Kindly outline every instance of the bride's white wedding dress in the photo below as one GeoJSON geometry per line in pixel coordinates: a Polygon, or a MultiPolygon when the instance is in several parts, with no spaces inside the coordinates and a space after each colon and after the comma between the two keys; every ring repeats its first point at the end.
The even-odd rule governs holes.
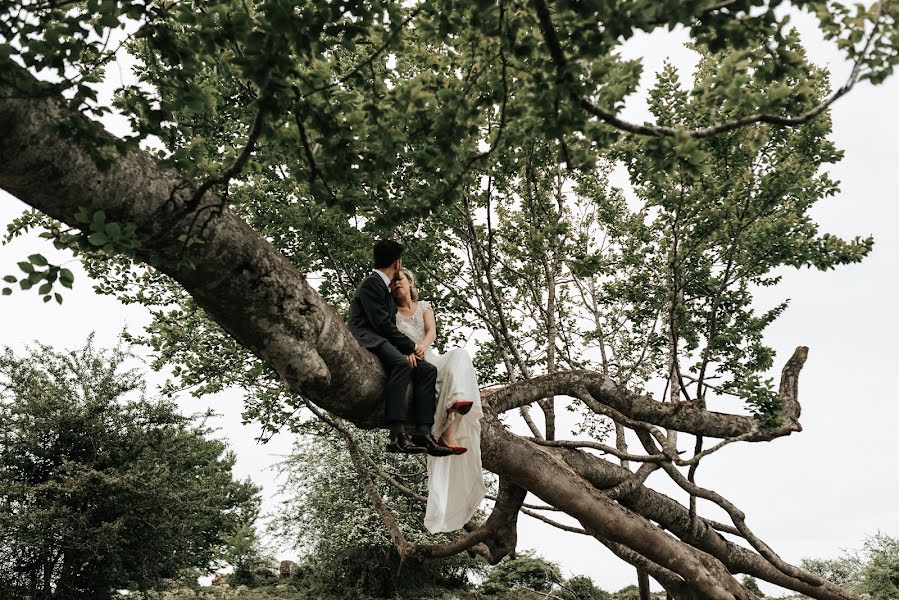
{"type": "MultiPolygon", "coordinates": [[[[429,348],[426,352],[426,360],[438,369],[435,420],[432,433],[436,439],[445,431],[447,424],[447,410],[454,402],[462,400],[475,402],[470,411],[461,418],[456,434],[459,444],[469,449],[465,454],[442,457],[428,456],[428,499],[424,526],[433,533],[459,530],[469,520],[484,498],[486,493],[481,462],[480,439],[481,429],[480,420],[483,415],[477,378],[470,356],[464,349],[454,348],[443,354],[437,354],[429,348]]],[[[419,345],[424,337],[424,313],[431,306],[426,301],[419,301],[415,311],[411,316],[397,315],[397,327],[419,345]]]]}

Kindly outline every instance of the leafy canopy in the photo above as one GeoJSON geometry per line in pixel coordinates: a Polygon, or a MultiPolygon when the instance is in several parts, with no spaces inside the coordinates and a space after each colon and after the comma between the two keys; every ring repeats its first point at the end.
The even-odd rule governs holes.
{"type": "MultiPolygon", "coordinates": [[[[502,1],[408,3],[381,1],[140,2],[129,0],[91,0],[75,3],[12,3],[0,13],[0,60],[23,65],[53,83],[37,83],[14,68],[0,70],[24,94],[67,94],[71,106],[92,116],[112,109],[96,95],[97,83],[120,45],[137,60],[136,80],[118,88],[113,107],[130,119],[134,134],[112,144],[121,152],[142,142],[166,162],[213,191],[305,272],[320,277],[319,291],[341,308],[367,265],[370,239],[391,234],[403,238],[428,294],[440,311],[442,344],[476,330],[478,364],[484,383],[505,382],[560,368],[599,367],[620,383],[639,389],[660,377],[683,399],[705,400],[708,393],[740,396],[763,422],[774,422],[778,406],[766,373],[774,359],[761,334],[785,305],[758,314],[751,307],[753,286],[775,284],[777,268],[807,266],[825,269],[859,260],[871,249],[871,239],[841,240],[820,232],[807,213],[815,202],[838,191],[822,170],[841,156],[827,139],[831,127],[826,112],[798,128],[755,123],[706,135],[697,131],[763,114],[776,120],[807,114],[852,86],[832,90],[825,73],[809,64],[781,2],[689,2],[529,3],[502,1]],[[651,128],[621,122],[616,114],[638,87],[642,61],[622,59],[620,47],[639,32],[685,27],[702,59],[691,87],[682,86],[672,68],[663,70],[650,94],[651,128]],[[626,164],[637,202],[608,184],[608,175],[616,164],[626,164]]],[[[155,320],[145,340],[200,394],[236,383],[253,391],[247,415],[275,428],[293,413],[274,376],[207,319],[185,293],[153,271],[135,270],[129,258],[140,255],[139,233],[100,214],[81,213],[73,230],[31,215],[13,225],[13,232],[42,223],[55,244],[78,250],[102,292],[154,307],[155,320]]],[[[898,59],[896,3],[848,6],[834,1],[798,2],[789,6],[815,14],[821,30],[856,67],[851,78],[878,83],[891,73],[898,59]]],[[[10,280],[52,299],[56,282],[71,286],[71,274],[39,257],[19,265],[25,277],[10,280]]],[[[101,165],[115,156],[96,136],[98,125],[77,121],[59,126],[95,152],[101,165]]],[[[200,230],[176,259],[189,261],[191,244],[203,242],[200,230]]]]}

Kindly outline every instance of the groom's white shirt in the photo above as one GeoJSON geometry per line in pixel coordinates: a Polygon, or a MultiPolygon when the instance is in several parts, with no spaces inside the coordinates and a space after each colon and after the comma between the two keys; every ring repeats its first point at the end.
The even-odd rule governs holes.
{"type": "Polygon", "coordinates": [[[389,288],[390,280],[390,278],[382,271],[377,269],[373,269],[373,273],[375,273],[379,275],[386,286],[389,288]]]}

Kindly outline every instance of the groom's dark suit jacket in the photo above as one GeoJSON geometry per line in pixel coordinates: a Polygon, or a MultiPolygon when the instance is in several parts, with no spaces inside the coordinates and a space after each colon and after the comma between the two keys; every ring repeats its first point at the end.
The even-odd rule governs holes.
{"type": "Polygon", "coordinates": [[[412,354],[416,344],[396,327],[396,319],[397,309],[390,290],[378,274],[372,272],[359,285],[351,302],[347,323],[354,337],[363,347],[372,350],[387,342],[405,355],[412,354]]]}

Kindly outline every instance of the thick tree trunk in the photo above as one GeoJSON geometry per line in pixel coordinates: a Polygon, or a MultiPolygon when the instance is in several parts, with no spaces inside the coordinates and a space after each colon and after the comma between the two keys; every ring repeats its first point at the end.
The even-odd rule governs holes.
{"type": "MultiPolygon", "coordinates": [[[[0,83],[0,187],[54,218],[77,227],[74,215],[79,207],[105,211],[107,221],[136,224],[142,243],[140,260],[156,257],[155,266],[181,284],[206,312],[241,343],[278,372],[291,391],[362,427],[381,424],[383,372],[374,357],[356,343],[336,312],[326,304],[278,250],[209,194],[192,206],[196,184],[159,165],[145,153],[132,152],[120,158],[109,170],[98,171],[85,149],[57,135],[50,127],[64,114],[51,100],[19,99],[0,83]],[[198,212],[204,224],[201,243],[190,247],[190,266],[179,260],[180,236],[196,237],[198,212]]],[[[798,404],[789,400],[782,429],[760,432],[752,419],[710,412],[685,405],[661,404],[622,390],[600,375],[587,372],[554,374],[513,385],[493,395],[486,406],[482,443],[484,466],[577,519],[590,534],[630,549],[682,579],[689,592],[710,600],[750,599],[754,597],[739,585],[722,562],[737,554],[712,532],[695,541],[700,550],[685,544],[651,522],[663,520],[653,507],[665,501],[640,485],[638,495],[644,503],[615,502],[600,491],[609,476],[593,477],[594,461],[615,467],[586,453],[539,447],[508,432],[496,418],[499,412],[544,398],[586,389],[600,402],[632,418],[711,437],[727,437],[746,434],[759,441],[798,430],[798,404]]],[[[777,573],[756,576],[770,581],[777,573]]],[[[824,595],[802,591],[814,597],[837,598],[824,595]]]]}
{"type": "Polygon", "coordinates": [[[383,373],[374,356],[356,344],[339,315],[321,299],[285,256],[228,209],[218,212],[219,200],[207,193],[197,209],[181,215],[198,186],[169,169],[161,168],[149,154],[134,151],[118,159],[109,170],[99,171],[85,149],[54,134],[49,127],[62,119],[62,110],[51,100],[14,99],[15,91],[0,88],[0,186],[24,202],[69,225],[79,226],[73,215],[83,206],[90,214],[103,209],[107,222],[135,223],[142,242],[142,259],[158,258],[157,268],[181,284],[206,312],[241,343],[277,371],[289,387],[337,414],[365,427],[379,422],[383,373]],[[204,243],[190,248],[191,267],[178,259],[182,244],[177,238],[199,234],[193,218],[199,213],[202,221],[210,217],[201,235],[204,243]]]}

